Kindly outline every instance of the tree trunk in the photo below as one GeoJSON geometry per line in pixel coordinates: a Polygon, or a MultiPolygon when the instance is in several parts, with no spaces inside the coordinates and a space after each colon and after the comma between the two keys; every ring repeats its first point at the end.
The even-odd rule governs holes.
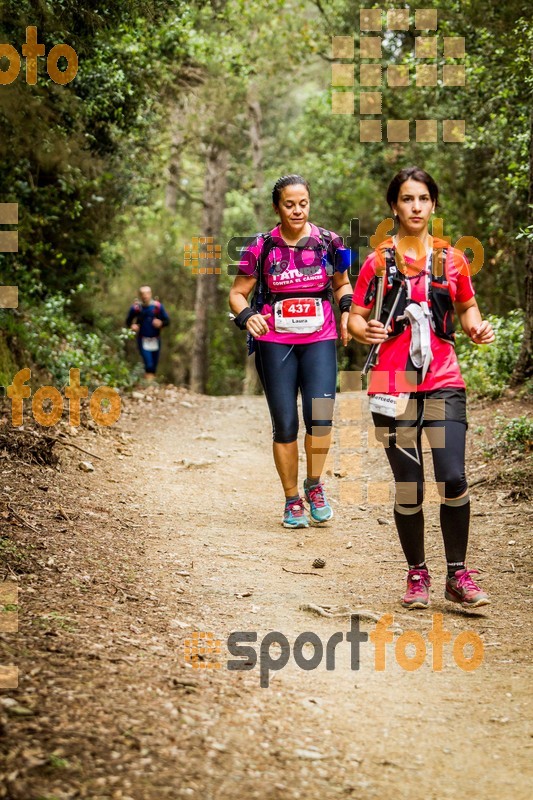
{"type": "MultiPolygon", "coordinates": [[[[199,269],[206,269],[206,274],[198,274],[195,301],[195,321],[193,331],[194,336],[191,365],[191,391],[205,394],[208,374],[208,316],[215,303],[218,278],[216,271],[221,269],[221,259],[206,258],[199,261],[199,269]]],[[[210,144],[207,151],[204,191],[204,207],[201,237],[211,237],[213,245],[220,244],[221,232],[227,182],[228,152],[216,144],[210,144]]],[[[206,252],[205,245],[201,245],[201,251],[206,252]]]]}
{"type": "Polygon", "coordinates": [[[252,164],[254,183],[254,198],[253,202],[256,222],[261,231],[264,223],[264,211],[262,195],[262,190],[264,185],[263,164],[262,129],[262,114],[260,104],[254,95],[253,90],[249,90],[247,103],[249,124],[249,134],[251,145],[252,164]]]}
{"type": "Polygon", "coordinates": [[[181,157],[185,142],[185,128],[183,121],[186,111],[187,97],[182,97],[175,105],[170,115],[171,135],[171,148],[170,159],[168,167],[168,176],[165,195],[165,206],[169,211],[176,212],[177,200],[179,193],[179,189],[181,169],[181,157]]]}
{"type": "MultiPolygon", "coordinates": [[[[264,213],[262,197],[262,190],[264,185],[263,164],[263,153],[261,131],[262,114],[260,105],[251,87],[249,92],[247,102],[253,173],[254,179],[254,198],[253,202],[256,222],[258,231],[262,231],[264,223],[264,213]]],[[[243,393],[249,395],[258,394],[260,390],[260,383],[255,365],[256,353],[251,356],[245,355],[245,376],[243,388],[243,393]]]]}
{"type": "MultiPolygon", "coordinates": [[[[533,230],[529,230],[531,236],[528,238],[526,260],[526,271],[524,293],[524,307],[525,315],[524,334],[520,353],[511,378],[511,386],[516,386],[523,383],[533,376],[533,263],[533,230]]],[[[530,157],[529,172],[528,225],[533,226],[533,115],[532,113],[530,128],[530,157]]]]}

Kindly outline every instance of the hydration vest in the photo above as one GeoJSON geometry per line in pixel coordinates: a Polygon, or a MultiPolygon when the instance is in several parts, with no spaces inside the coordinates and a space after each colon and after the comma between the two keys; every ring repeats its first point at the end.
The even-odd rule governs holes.
{"type": "MultiPolygon", "coordinates": [[[[144,306],[138,301],[134,301],[133,308],[136,314],[139,315],[142,313],[143,309],[149,308],[149,306],[144,306]]],[[[154,308],[154,317],[159,317],[160,313],[161,306],[161,302],[157,300],[153,300],[154,308]]]]}
{"type": "MultiPolygon", "coordinates": [[[[454,306],[450,294],[446,273],[447,247],[440,250],[432,251],[427,270],[422,271],[421,276],[427,277],[427,300],[431,315],[430,319],[432,328],[435,334],[441,338],[455,345],[455,331],[453,323],[454,306]],[[433,259],[436,251],[438,258],[438,269],[433,270],[433,259]]],[[[401,319],[404,315],[406,307],[410,302],[415,302],[409,296],[409,286],[410,282],[398,268],[396,260],[396,249],[392,247],[385,249],[387,290],[391,288],[393,279],[399,277],[403,284],[398,303],[391,323],[392,331],[389,335],[389,339],[400,335],[405,329],[409,323],[408,319],[401,319]]],[[[375,275],[370,282],[365,299],[365,304],[371,303],[376,293],[377,279],[375,275]]]]}
{"type": "MultiPolygon", "coordinates": [[[[309,247],[297,248],[303,250],[312,250],[321,256],[321,266],[325,267],[329,279],[327,285],[321,291],[302,291],[272,292],[265,280],[264,265],[269,254],[275,248],[280,246],[278,240],[274,238],[270,232],[257,235],[263,237],[263,242],[257,265],[258,277],[251,308],[261,309],[264,304],[272,305],[276,300],[289,298],[308,297],[322,298],[333,304],[334,300],[331,277],[335,270],[335,256],[336,248],[332,245],[333,239],[331,232],[317,226],[320,238],[320,243],[309,247]]],[[[275,274],[276,264],[271,263],[269,274],[275,274]]],[[[318,267],[314,265],[311,269],[318,271],[318,267]]]]}

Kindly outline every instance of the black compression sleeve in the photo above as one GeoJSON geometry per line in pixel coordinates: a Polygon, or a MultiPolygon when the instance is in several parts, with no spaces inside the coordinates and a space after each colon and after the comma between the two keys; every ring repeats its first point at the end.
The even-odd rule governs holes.
{"type": "Polygon", "coordinates": [[[242,330],[246,330],[246,324],[249,318],[254,315],[258,312],[249,307],[244,308],[234,319],[235,324],[242,330]]]}
{"type": "Polygon", "coordinates": [[[351,307],[352,301],[352,295],[345,295],[340,298],[339,303],[339,307],[341,312],[349,312],[351,307]]]}

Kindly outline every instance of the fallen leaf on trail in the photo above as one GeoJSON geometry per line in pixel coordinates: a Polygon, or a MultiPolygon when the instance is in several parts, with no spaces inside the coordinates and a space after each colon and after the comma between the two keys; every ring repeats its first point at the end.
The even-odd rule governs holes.
{"type": "Polygon", "coordinates": [[[185,469],[201,468],[212,465],[215,462],[212,460],[202,460],[194,461],[184,458],[174,462],[177,464],[181,464],[185,469]]]}
{"type": "Polygon", "coordinates": [[[314,760],[318,760],[327,757],[318,751],[313,750],[309,749],[296,749],[295,754],[298,758],[314,760]]]}
{"type": "Polygon", "coordinates": [[[35,713],[33,710],[18,704],[7,706],[7,712],[14,716],[31,716],[35,713]]]}

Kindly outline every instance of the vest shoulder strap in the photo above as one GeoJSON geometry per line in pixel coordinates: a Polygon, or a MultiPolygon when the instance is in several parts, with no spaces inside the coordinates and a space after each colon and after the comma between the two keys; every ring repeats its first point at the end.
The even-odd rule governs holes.
{"type": "MultiPolygon", "coordinates": [[[[446,263],[448,255],[448,248],[443,248],[433,250],[429,266],[430,271],[431,281],[442,283],[446,283],[446,263]],[[435,253],[437,257],[434,262],[435,253]]],[[[393,278],[399,273],[403,275],[396,265],[396,248],[390,247],[385,250],[386,265],[387,283],[390,288],[393,278]]]]}
{"type": "Polygon", "coordinates": [[[385,248],[386,273],[387,279],[387,287],[390,288],[395,277],[399,276],[403,277],[403,274],[398,270],[396,262],[396,248],[392,247],[385,248]]]}
{"type": "MultiPolygon", "coordinates": [[[[270,252],[275,246],[275,242],[271,232],[257,234],[256,239],[261,238],[263,241],[257,264],[258,273],[256,289],[256,293],[260,293],[264,284],[264,264],[270,252]]],[[[320,238],[320,247],[326,254],[332,245],[333,239],[331,232],[326,229],[317,226],[320,238]]]]}
{"type": "Polygon", "coordinates": [[[448,256],[448,248],[446,247],[441,249],[434,249],[433,251],[431,263],[431,280],[440,283],[447,283],[446,270],[446,264],[448,256]]]}
{"type": "Polygon", "coordinates": [[[259,308],[264,302],[264,265],[267,257],[270,251],[273,247],[273,238],[270,232],[266,233],[258,233],[255,238],[256,241],[261,238],[262,242],[261,250],[258,257],[257,268],[257,280],[252,301],[252,308],[259,308]]]}
{"type": "Polygon", "coordinates": [[[319,226],[317,226],[321,239],[323,246],[325,245],[324,249],[326,249],[333,244],[333,239],[332,235],[330,231],[319,226]]]}

